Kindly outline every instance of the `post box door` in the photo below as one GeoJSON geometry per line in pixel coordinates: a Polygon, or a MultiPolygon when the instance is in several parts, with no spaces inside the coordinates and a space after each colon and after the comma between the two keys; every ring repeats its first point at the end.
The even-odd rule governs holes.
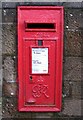
{"type": "Polygon", "coordinates": [[[62,86],[62,67],[63,47],[63,7],[55,6],[19,6],[18,9],[18,76],[19,88],[18,107],[19,111],[36,111],[40,112],[47,111],[59,111],[61,110],[61,106],[62,86]]]}
{"type": "Polygon", "coordinates": [[[56,69],[56,40],[43,40],[42,43],[43,41],[43,46],[39,46],[35,44],[39,41],[28,40],[26,39],[24,43],[24,53],[26,57],[24,57],[25,65],[24,69],[25,77],[25,99],[26,105],[55,105],[55,83],[56,71],[55,73],[56,69]]]}

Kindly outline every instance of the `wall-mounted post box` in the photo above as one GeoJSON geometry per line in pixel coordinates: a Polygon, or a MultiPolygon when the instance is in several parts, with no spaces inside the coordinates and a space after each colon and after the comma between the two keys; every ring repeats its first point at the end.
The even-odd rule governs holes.
{"type": "Polygon", "coordinates": [[[18,9],[18,76],[19,90],[18,105],[19,111],[42,111],[40,112],[47,111],[59,111],[61,110],[61,106],[62,86],[62,65],[63,45],[63,7],[47,6],[19,6],[18,9]]]}

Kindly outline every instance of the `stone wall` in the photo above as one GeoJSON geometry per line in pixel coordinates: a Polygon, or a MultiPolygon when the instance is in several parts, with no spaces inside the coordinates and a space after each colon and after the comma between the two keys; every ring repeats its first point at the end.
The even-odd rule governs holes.
{"type": "Polygon", "coordinates": [[[24,2],[26,3],[19,2],[17,3],[6,2],[2,3],[2,29],[2,64],[3,70],[2,99],[2,117],[6,119],[12,118],[11,120],[15,119],[15,120],[19,118],[21,120],[21,118],[56,118],[56,120],[60,119],[61,120],[71,120],[69,119],[81,120],[82,113],[82,109],[81,104],[82,106],[82,101],[83,97],[81,91],[82,93],[82,86],[80,86],[83,85],[82,79],[83,81],[82,74],[83,62],[82,60],[83,56],[82,52],[83,36],[83,3],[72,3],[60,2],[54,3],[52,2],[48,3],[44,2],[46,3],[24,2]],[[64,21],[65,19],[64,26],[64,49],[63,68],[63,89],[62,93],[63,98],[62,105],[62,111],[58,113],[51,112],[47,113],[34,113],[18,112],[17,104],[18,99],[17,94],[18,89],[17,76],[17,46],[18,42],[17,37],[17,6],[20,5],[57,5],[64,6],[64,21]]]}

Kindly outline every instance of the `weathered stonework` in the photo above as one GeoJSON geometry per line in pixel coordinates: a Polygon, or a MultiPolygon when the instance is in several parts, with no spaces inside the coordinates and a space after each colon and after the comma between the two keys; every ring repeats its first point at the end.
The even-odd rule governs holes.
{"type": "Polygon", "coordinates": [[[17,92],[18,89],[17,88],[17,83],[8,83],[4,81],[3,82],[3,90],[2,88],[3,92],[3,96],[12,97],[13,96],[17,97],[18,90],[17,92]]]}
{"type": "Polygon", "coordinates": [[[2,53],[5,54],[15,54],[16,52],[16,39],[17,41],[16,34],[16,25],[14,24],[3,24],[2,27],[2,43],[3,41],[2,45],[3,43],[2,48],[2,53]]]}
{"type": "Polygon", "coordinates": [[[77,57],[82,56],[82,50],[81,52],[82,48],[81,50],[82,44],[82,38],[83,40],[82,36],[82,32],[81,31],[77,31],[73,30],[75,31],[66,31],[65,34],[64,38],[65,36],[64,47],[64,55],[66,56],[70,56],[77,57]]]}
{"type": "Polygon", "coordinates": [[[81,99],[81,83],[82,82],[78,81],[79,82],[70,80],[68,81],[69,80],[65,81],[64,82],[64,86],[63,90],[64,88],[63,93],[64,98],[69,99],[81,99]]]}
{"type": "Polygon", "coordinates": [[[12,23],[16,22],[17,17],[16,16],[16,9],[3,9],[2,12],[2,22],[5,23],[9,23],[14,22],[12,23]]]}
{"type": "Polygon", "coordinates": [[[3,71],[3,79],[7,82],[16,82],[16,67],[15,69],[16,64],[15,66],[15,61],[14,57],[8,56],[4,58],[3,63],[3,68],[4,66],[3,71]]]}
{"type": "Polygon", "coordinates": [[[17,112],[17,108],[16,105],[17,107],[17,102],[16,98],[12,97],[12,98],[3,97],[3,102],[2,100],[3,104],[3,107],[2,105],[3,109],[2,111],[3,115],[2,117],[6,119],[6,118],[10,118],[15,116],[13,115],[17,112]]]}
{"type": "Polygon", "coordinates": [[[70,30],[71,28],[72,31],[76,30],[80,30],[78,29],[83,28],[83,10],[81,9],[68,9],[68,11],[67,9],[65,13],[67,18],[67,23],[65,27],[69,29],[70,30]]]}
{"type": "Polygon", "coordinates": [[[62,113],[65,115],[74,116],[81,116],[81,102],[83,101],[79,100],[71,99],[73,100],[65,100],[64,103],[64,109],[62,113]]]}
{"type": "Polygon", "coordinates": [[[77,81],[81,81],[81,67],[82,65],[81,60],[82,62],[81,57],[65,57],[64,60],[63,73],[64,71],[63,75],[63,79],[66,80],[77,81]]]}

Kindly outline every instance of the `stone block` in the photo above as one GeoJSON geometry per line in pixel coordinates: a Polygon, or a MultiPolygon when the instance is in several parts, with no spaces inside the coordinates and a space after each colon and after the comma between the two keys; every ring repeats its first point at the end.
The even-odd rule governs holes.
{"type": "Polygon", "coordinates": [[[83,8],[83,0],[81,3],[81,7],[83,8]]]}
{"type": "Polygon", "coordinates": [[[18,3],[13,1],[12,3],[12,1],[8,2],[7,1],[3,1],[2,4],[2,8],[16,8],[16,3],[18,3]]]}
{"type": "Polygon", "coordinates": [[[81,70],[82,70],[81,67],[82,69],[82,65],[81,61],[83,61],[81,59],[83,58],[79,57],[65,57],[64,59],[63,72],[63,79],[66,80],[77,81],[81,81],[82,77],[81,78],[82,72],[81,70]]]}
{"type": "Polygon", "coordinates": [[[82,93],[81,88],[81,82],[80,81],[78,82],[73,82],[72,89],[72,98],[75,99],[81,99],[81,91],[82,93]]]}
{"type": "Polygon", "coordinates": [[[3,61],[3,79],[7,82],[16,82],[16,66],[15,59],[13,57],[7,56],[9,57],[5,57],[3,61]]]}
{"type": "MultiPolygon", "coordinates": [[[[63,6],[66,8],[82,8],[82,0],[75,0],[77,1],[71,0],[65,0],[65,2],[63,2],[63,6]]],[[[61,1],[63,0],[59,0],[61,1]]]]}
{"type": "Polygon", "coordinates": [[[2,98],[0,96],[0,120],[3,120],[1,119],[2,117],[2,98]]]}
{"type": "Polygon", "coordinates": [[[16,52],[16,40],[17,42],[16,33],[16,25],[14,24],[3,24],[2,27],[2,53],[5,54],[15,54],[16,52]]]}
{"type": "Polygon", "coordinates": [[[0,23],[2,23],[2,9],[0,9],[0,23]]]}
{"type": "Polygon", "coordinates": [[[6,118],[10,118],[14,117],[14,115],[17,111],[17,102],[16,98],[12,97],[14,98],[10,98],[4,97],[2,99],[2,117],[6,119],[6,118]]]}
{"type": "MultiPolygon", "coordinates": [[[[2,57],[2,41],[0,41],[0,58],[2,57]]],[[[1,60],[2,59],[0,59],[0,60],[1,60]]]]}
{"type": "Polygon", "coordinates": [[[35,118],[35,119],[42,119],[42,120],[45,118],[46,119],[46,118],[51,118],[53,116],[53,113],[50,112],[49,113],[41,112],[41,113],[38,113],[38,112],[31,112],[31,113],[30,112],[27,112],[27,113],[26,112],[23,114],[23,112],[20,113],[20,112],[19,113],[17,112],[15,116],[17,118],[21,119],[21,118],[24,118],[25,120],[27,120],[27,118],[31,118],[34,119],[35,118]],[[22,113],[22,114],[21,114],[22,113]]]}
{"type": "Polygon", "coordinates": [[[31,117],[33,117],[41,119],[46,118],[51,118],[53,115],[53,113],[49,113],[51,112],[47,113],[41,112],[43,113],[34,113],[34,116],[31,117]]]}
{"type": "Polygon", "coordinates": [[[71,99],[72,97],[72,82],[70,81],[64,81],[63,86],[63,98],[71,99]]]}
{"type": "Polygon", "coordinates": [[[2,97],[2,85],[0,85],[0,97],[2,97]]]}
{"type": "Polygon", "coordinates": [[[64,108],[62,112],[63,115],[76,116],[81,116],[81,102],[83,101],[79,100],[71,99],[73,100],[65,100],[64,103],[64,108]]]}
{"type": "Polygon", "coordinates": [[[0,77],[2,73],[2,55],[0,55],[0,77]]]}
{"type": "Polygon", "coordinates": [[[82,117],[80,116],[72,116],[74,117],[69,117],[69,120],[82,120],[82,117]]]}
{"type": "MultiPolygon", "coordinates": [[[[0,47],[1,49],[2,45],[2,22],[1,20],[0,29],[0,45],[1,43],[0,47]]],[[[1,17],[1,19],[2,19],[2,18],[1,17]]]]}
{"type": "Polygon", "coordinates": [[[71,99],[81,99],[82,95],[81,97],[81,82],[79,81],[80,82],[74,81],[64,81],[64,89],[63,87],[64,91],[64,95],[63,93],[64,98],[71,99]]]}
{"type": "Polygon", "coordinates": [[[83,19],[83,10],[81,9],[67,9],[65,10],[66,18],[64,19],[67,19],[67,25],[65,26],[67,30],[70,30],[70,28],[73,32],[73,30],[77,30],[81,28],[83,28],[83,21],[82,23],[83,19]]]}
{"type": "Polygon", "coordinates": [[[64,56],[73,56],[74,57],[83,56],[82,51],[82,41],[83,37],[81,36],[83,36],[81,31],[66,31],[65,34],[64,39],[65,37],[64,44],[64,56]]]}
{"type": "Polygon", "coordinates": [[[8,23],[14,22],[12,23],[16,22],[17,17],[16,13],[16,9],[2,9],[2,23],[7,23],[10,22],[8,23]]]}
{"type": "Polygon", "coordinates": [[[3,84],[2,92],[3,96],[12,97],[13,96],[17,96],[18,91],[16,90],[18,90],[17,87],[17,83],[8,83],[4,81],[3,84]]]}
{"type": "Polygon", "coordinates": [[[83,101],[83,79],[81,82],[81,98],[83,101]]]}
{"type": "MultiPolygon", "coordinates": [[[[35,0],[30,1],[32,0],[25,0],[23,3],[22,0],[14,0],[13,5],[11,0],[8,2],[6,1],[8,0],[4,0],[3,4],[2,2],[2,7],[5,8],[16,8],[17,5],[62,5],[66,8],[82,8],[83,4],[82,6],[82,0],[78,1],[80,0],[73,1],[75,0],[63,0],[65,1],[61,0],[55,0],[57,1],[53,0],[46,0],[48,1],[44,0],[39,0],[41,1],[35,0]]],[[[1,7],[0,6],[0,8],[1,8],[1,7]]]]}
{"type": "Polygon", "coordinates": [[[21,112],[17,111],[14,115],[14,119],[17,120],[26,120],[31,118],[32,120],[33,116],[33,113],[31,112],[21,112]]]}
{"type": "Polygon", "coordinates": [[[0,0],[0,7],[2,10],[2,2],[0,0]]]}
{"type": "Polygon", "coordinates": [[[2,7],[7,9],[8,8],[13,8],[13,9],[17,7],[15,6],[21,6],[19,5],[24,6],[25,5],[26,6],[27,5],[32,6],[30,5],[35,6],[41,6],[45,5],[45,6],[49,5],[47,6],[51,5],[54,6],[55,5],[59,5],[57,6],[63,5],[63,2],[60,2],[60,0],[54,1],[56,0],[46,0],[48,1],[44,0],[39,0],[41,1],[35,0],[30,1],[32,0],[25,0],[24,2],[21,0],[16,1],[18,0],[14,1],[16,0],[14,0],[13,5],[12,2],[4,2],[2,3],[2,7]],[[20,1],[20,2],[19,3],[19,1],[20,1]]]}
{"type": "Polygon", "coordinates": [[[69,117],[65,117],[64,116],[60,117],[54,117],[53,120],[69,120],[69,117]]]}

